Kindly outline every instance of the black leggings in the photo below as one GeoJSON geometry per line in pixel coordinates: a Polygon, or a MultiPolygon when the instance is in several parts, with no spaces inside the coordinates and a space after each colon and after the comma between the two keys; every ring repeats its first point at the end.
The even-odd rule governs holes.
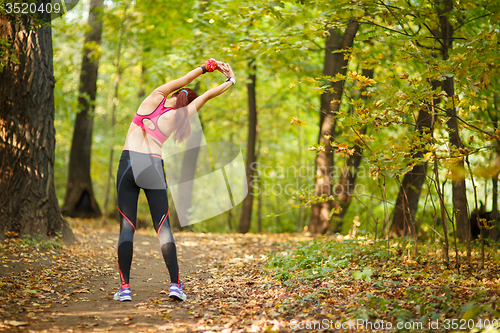
{"type": "Polygon", "coordinates": [[[128,284],[133,253],[133,238],[136,226],[138,197],[141,188],[143,189],[148,201],[154,226],[157,233],[163,257],[169,272],[172,283],[179,283],[179,272],[175,242],[170,226],[167,187],[163,165],[163,161],[159,155],[141,153],[124,150],[121,156],[117,176],[118,207],[120,214],[120,233],[118,245],[118,261],[121,283],[128,284]]]}

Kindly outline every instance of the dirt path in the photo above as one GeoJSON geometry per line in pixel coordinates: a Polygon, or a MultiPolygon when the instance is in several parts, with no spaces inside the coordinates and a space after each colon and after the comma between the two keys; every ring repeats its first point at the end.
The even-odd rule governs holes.
{"type": "Polygon", "coordinates": [[[57,249],[45,243],[37,248],[28,242],[13,241],[2,249],[2,269],[0,273],[0,331],[18,332],[154,332],[165,331],[186,332],[205,331],[224,332],[282,330],[286,325],[286,318],[273,308],[281,287],[261,272],[263,265],[262,256],[274,245],[274,241],[260,235],[245,235],[176,233],[181,273],[188,297],[187,302],[175,302],[168,298],[169,279],[159,248],[158,242],[152,230],[139,229],[134,240],[134,255],[131,276],[133,302],[117,302],[112,299],[119,282],[116,267],[116,250],[118,226],[89,226],[93,221],[75,221],[71,224],[79,239],[79,245],[57,249]]]}
{"type": "Polygon", "coordinates": [[[118,302],[113,300],[119,281],[116,260],[118,225],[103,225],[93,220],[71,220],[70,225],[80,240],[75,246],[63,246],[56,242],[41,242],[26,238],[10,238],[0,243],[0,332],[220,332],[224,333],[255,332],[310,332],[314,331],[373,332],[388,332],[388,325],[378,329],[366,329],[374,323],[411,324],[426,325],[428,331],[446,332],[447,328],[430,326],[430,317],[421,320],[423,307],[436,323],[463,317],[479,310],[478,320],[491,321],[498,317],[499,281],[498,262],[490,259],[487,263],[488,267],[463,276],[445,268],[439,260],[431,261],[424,257],[421,264],[410,257],[401,259],[397,257],[381,258],[389,252],[369,251],[361,243],[343,242],[334,243],[320,239],[300,245],[297,241],[312,238],[302,235],[271,234],[261,235],[175,233],[181,270],[188,298],[185,303],[168,299],[169,279],[153,229],[140,229],[136,232],[131,277],[133,302],[118,302]],[[270,263],[281,265],[276,277],[295,277],[280,284],[263,270],[265,254],[270,251],[279,253],[286,261],[270,259],[270,263]],[[327,256],[338,265],[332,273],[319,278],[309,276],[319,274],[311,263],[327,256]],[[360,262],[368,255],[371,261],[361,270],[360,262]],[[371,272],[367,279],[360,277],[367,268],[371,272]],[[356,324],[368,317],[366,324],[356,324]],[[292,242],[297,246],[283,246],[292,242]]]}

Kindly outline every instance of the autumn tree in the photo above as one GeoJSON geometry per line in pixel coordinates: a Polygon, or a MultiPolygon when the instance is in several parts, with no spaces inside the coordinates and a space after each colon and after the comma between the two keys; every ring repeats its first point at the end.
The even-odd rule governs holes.
{"type": "Polygon", "coordinates": [[[248,131],[247,144],[246,167],[246,172],[247,184],[249,191],[242,204],[242,210],[238,227],[238,232],[245,233],[249,231],[252,216],[253,196],[254,196],[252,184],[252,180],[255,168],[254,164],[256,160],[256,156],[255,147],[257,139],[257,107],[256,100],[257,102],[256,91],[256,68],[255,59],[253,59],[248,62],[249,73],[247,85],[248,103],[248,131]]]}
{"type": "MultiPolygon", "coordinates": [[[[333,231],[338,233],[342,232],[343,220],[351,201],[355,191],[356,182],[360,165],[363,158],[363,143],[359,137],[355,137],[353,150],[345,160],[345,164],[341,168],[341,172],[337,184],[333,187],[333,192],[335,199],[332,203],[332,209],[334,213],[332,217],[334,224],[333,231]]],[[[373,79],[374,73],[373,69],[363,68],[361,72],[362,76],[368,79],[373,79]]],[[[360,89],[359,91],[361,99],[366,102],[367,98],[365,89],[360,89]]],[[[360,129],[356,136],[365,135],[367,130],[366,126],[360,129]]]]}
{"type": "MultiPolygon", "coordinates": [[[[415,224],[416,213],[422,188],[426,178],[427,168],[427,162],[417,163],[410,171],[405,174],[401,183],[393,213],[393,217],[390,230],[393,235],[400,236],[411,234],[411,226],[415,224]]],[[[433,117],[430,111],[430,107],[424,105],[418,112],[415,129],[417,133],[418,138],[431,135],[431,131],[433,117]]],[[[420,159],[423,157],[424,153],[422,149],[417,149],[411,153],[415,159],[420,159]]],[[[435,104],[439,101],[435,99],[435,104]]]]}
{"type": "MultiPolygon", "coordinates": [[[[456,177],[452,179],[453,207],[453,211],[455,218],[456,231],[459,239],[466,240],[470,239],[470,232],[465,177],[456,177]]],[[[453,0],[436,0],[434,3],[437,12],[439,23],[438,29],[439,35],[435,36],[438,40],[443,61],[448,61],[451,50],[453,46],[453,37],[454,28],[450,20],[450,15],[453,8],[453,0]]],[[[449,128],[449,139],[452,146],[456,149],[463,149],[464,147],[460,135],[460,130],[458,126],[457,111],[452,101],[451,106],[445,108],[446,114],[449,118],[447,124],[449,128]]],[[[447,97],[454,101],[455,97],[454,78],[447,75],[442,82],[442,89],[446,94],[447,97]]],[[[464,170],[464,160],[462,159],[453,167],[464,170]]]]}
{"type": "Polygon", "coordinates": [[[323,75],[331,79],[327,83],[328,87],[321,96],[320,130],[318,139],[321,149],[316,158],[316,176],[315,195],[319,198],[317,203],[312,205],[311,214],[309,224],[309,230],[314,233],[325,233],[332,230],[330,223],[330,214],[332,207],[332,202],[328,197],[332,195],[333,150],[330,142],[330,138],[335,136],[336,113],[339,109],[342,98],[344,86],[343,80],[333,80],[338,74],[345,75],[347,68],[349,56],[349,49],[352,47],[359,25],[357,18],[351,18],[348,22],[344,30],[336,28],[330,28],[328,32],[328,38],[325,44],[325,53],[323,75]]]}
{"type": "MultiPolygon", "coordinates": [[[[73,234],[60,212],[54,186],[55,133],[54,128],[54,84],[52,56],[52,34],[50,24],[50,13],[41,12],[38,17],[0,14],[0,41],[2,41],[2,61],[0,75],[0,149],[1,161],[0,196],[1,238],[7,231],[23,234],[50,236],[60,233],[65,238],[69,240],[73,239],[73,234]]],[[[39,0],[37,6],[46,6],[51,1],[39,0]]]]}

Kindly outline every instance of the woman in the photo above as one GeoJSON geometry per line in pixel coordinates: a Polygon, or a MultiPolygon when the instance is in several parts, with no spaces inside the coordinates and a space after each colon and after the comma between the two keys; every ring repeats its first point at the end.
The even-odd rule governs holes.
{"type": "Polygon", "coordinates": [[[131,301],[131,292],[129,282],[131,264],[133,252],[133,238],[136,226],[137,206],[139,191],[143,189],[147,198],[154,226],[158,236],[163,257],[169,272],[171,281],[169,294],[171,298],[184,301],[186,296],[181,285],[175,243],[169,223],[167,188],[161,155],[161,148],[164,142],[175,132],[174,138],[175,142],[179,142],[187,138],[191,132],[189,120],[207,101],[223,93],[235,83],[234,73],[228,64],[211,59],[202,65],[180,78],[167,83],[157,88],[143,101],[138,110],[129,129],[120,161],[117,176],[118,207],[120,214],[120,233],[118,245],[118,263],[121,283],[118,291],[114,296],[114,300],[131,301]],[[198,97],[194,91],[184,87],[205,72],[212,72],[217,69],[227,76],[227,80],[217,87],[211,89],[198,97]],[[173,92],[172,96],[167,98],[173,92]]]}

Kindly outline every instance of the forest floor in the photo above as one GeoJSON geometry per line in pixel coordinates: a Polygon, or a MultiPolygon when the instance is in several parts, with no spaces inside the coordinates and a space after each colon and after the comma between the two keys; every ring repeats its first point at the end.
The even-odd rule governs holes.
{"type": "MultiPolygon", "coordinates": [[[[134,241],[134,256],[131,275],[132,302],[117,302],[112,299],[119,283],[116,260],[116,247],[119,228],[118,224],[102,224],[99,220],[69,220],[77,239],[75,245],[63,245],[57,242],[20,238],[6,239],[0,247],[0,331],[13,332],[230,332],[287,332],[305,329],[331,331],[343,327],[342,331],[364,331],[366,326],[355,326],[356,318],[383,317],[385,313],[379,309],[394,307],[378,300],[373,304],[373,295],[383,295],[369,278],[378,275],[370,273],[364,278],[365,271],[353,275],[352,268],[340,270],[333,276],[309,280],[293,285],[280,282],[264,269],[268,253],[283,251],[282,244],[296,244],[311,237],[286,234],[203,234],[184,232],[175,233],[181,273],[188,299],[185,303],[168,299],[169,279],[153,229],[138,229],[134,241]],[[372,307],[372,312],[360,311],[372,307]]],[[[435,269],[428,264],[426,271],[415,278],[416,284],[385,266],[383,267],[402,282],[396,286],[386,282],[381,283],[386,296],[408,304],[408,308],[419,308],[425,306],[405,297],[412,294],[412,285],[425,285],[429,299],[441,297],[441,304],[454,302],[446,298],[456,292],[461,305],[474,300],[478,293],[471,293],[473,282],[457,279],[447,283],[448,287],[443,289],[441,281],[432,275],[435,269]]],[[[480,272],[472,281],[483,280],[482,295],[491,301],[488,308],[495,317],[495,304],[500,299],[499,266],[487,272],[480,272]]],[[[384,321],[377,320],[380,330],[385,332],[384,321]]],[[[425,324],[429,327],[432,321],[430,317],[425,324]]],[[[444,331],[442,326],[436,330],[444,331]]]]}

